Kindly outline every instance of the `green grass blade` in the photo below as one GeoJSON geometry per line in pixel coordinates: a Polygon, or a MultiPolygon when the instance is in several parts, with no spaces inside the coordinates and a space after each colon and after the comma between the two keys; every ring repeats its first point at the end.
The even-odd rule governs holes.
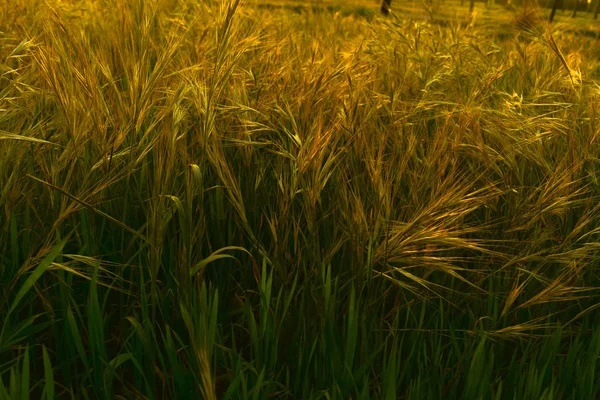
{"type": "Polygon", "coordinates": [[[21,385],[20,394],[21,394],[20,398],[23,400],[29,400],[30,396],[30,371],[29,348],[28,344],[25,348],[24,356],[23,354],[22,359],[22,369],[20,379],[21,377],[21,385]]]}
{"type": "Polygon", "coordinates": [[[43,362],[45,382],[43,395],[45,400],[54,400],[55,389],[54,374],[53,369],[49,355],[45,346],[42,347],[43,357],[43,362]]]}

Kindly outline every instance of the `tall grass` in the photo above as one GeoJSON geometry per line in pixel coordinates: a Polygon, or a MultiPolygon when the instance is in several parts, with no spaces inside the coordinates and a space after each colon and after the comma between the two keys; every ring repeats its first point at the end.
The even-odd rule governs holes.
{"type": "Polygon", "coordinates": [[[477,23],[405,21],[326,11],[255,8],[252,3],[160,0],[46,1],[15,0],[1,10],[0,94],[0,399],[56,398],[357,399],[593,399],[600,395],[596,364],[600,355],[600,321],[597,308],[600,217],[598,83],[600,52],[590,39],[574,35],[566,25],[499,31],[477,23]]]}

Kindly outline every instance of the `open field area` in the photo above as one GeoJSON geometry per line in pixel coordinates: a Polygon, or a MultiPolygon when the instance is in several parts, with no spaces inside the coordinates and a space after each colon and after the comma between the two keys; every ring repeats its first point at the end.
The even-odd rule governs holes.
{"type": "Polygon", "coordinates": [[[382,17],[378,1],[44,0],[13,0],[0,6],[0,399],[325,399],[599,400],[600,394],[600,23],[591,12],[559,10],[550,25],[547,7],[477,3],[469,14],[469,1],[393,2],[391,15],[382,17]]]}

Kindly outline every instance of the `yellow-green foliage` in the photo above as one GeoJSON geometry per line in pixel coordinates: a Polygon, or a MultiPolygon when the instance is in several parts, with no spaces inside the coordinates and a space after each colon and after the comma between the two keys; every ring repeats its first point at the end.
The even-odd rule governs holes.
{"type": "Polygon", "coordinates": [[[183,398],[201,393],[204,398],[319,398],[398,398],[402,392],[418,398],[488,398],[528,393],[524,399],[578,392],[579,399],[600,394],[593,372],[595,358],[589,358],[578,378],[553,379],[550,354],[558,353],[560,339],[588,328],[597,309],[599,217],[600,50],[590,32],[598,31],[589,21],[548,26],[541,18],[520,19],[495,4],[475,15],[452,15],[443,2],[403,15],[398,4],[389,19],[377,15],[377,4],[318,2],[259,2],[179,0],[14,0],[0,11],[0,397],[27,396],[30,364],[6,361],[19,355],[44,362],[32,373],[47,385],[31,389],[31,396],[67,396],[183,398]],[[553,334],[535,362],[543,372],[521,371],[513,359],[485,361],[486,336],[501,343],[514,338],[528,339],[553,334]],[[432,350],[444,365],[434,377],[422,352],[412,353],[411,346],[432,350]],[[430,340],[413,335],[404,343],[399,331],[444,333],[430,340]],[[420,366],[405,376],[402,358],[420,366]],[[470,340],[479,330],[486,332],[478,345],[470,340]],[[539,372],[540,382],[518,379],[539,372]],[[495,378],[506,379],[504,394],[495,378]]]}

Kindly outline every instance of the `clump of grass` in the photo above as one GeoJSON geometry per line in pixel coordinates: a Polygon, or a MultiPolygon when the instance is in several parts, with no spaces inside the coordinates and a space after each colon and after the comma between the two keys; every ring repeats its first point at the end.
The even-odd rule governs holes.
{"type": "Polygon", "coordinates": [[[514,23],[517,28],[518,29],[526,31],[539,30],[539,28],[545,21],[543,13],[538,7],[528,6],[529,7],[524,7],[518,10],[516,10],[514,18],[514,23]]]}
{"type": "Polygon", "coordinates": [[[236,2],[109,0],[91,3],[47,2],[33,12],[27,1],[16,1],[24,21],[7,25],[0,47],[0,288],[0,398],[181,398],[234,399],[291,398],[409,398],[596,398],[600,392],[595,370],[600,351],[598,309],[598,124],[597,51],[588,38],[576,37],[561,25],[543,33],[535,29],[500,40],[488,26],[450,22],[442,26],[419,20],[369,18],[334,7],[297,13],[288,8],[266,8],[236,2]]]}

